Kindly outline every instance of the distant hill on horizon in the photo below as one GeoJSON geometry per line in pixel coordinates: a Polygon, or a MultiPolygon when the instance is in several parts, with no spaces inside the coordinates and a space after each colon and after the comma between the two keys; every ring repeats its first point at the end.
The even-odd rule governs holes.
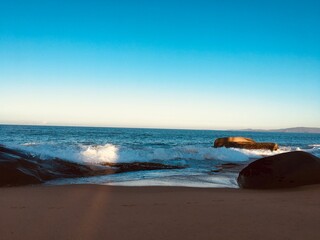
{"type": "Polygon", "coordinates": [[[255,131],[272,132],[280,132],[297,133],[320,133],[320,128],[302,127],[294,127],[292,128],[274,129],[267,130],[257,129],[244,129],[241,131],[255,131]]]}

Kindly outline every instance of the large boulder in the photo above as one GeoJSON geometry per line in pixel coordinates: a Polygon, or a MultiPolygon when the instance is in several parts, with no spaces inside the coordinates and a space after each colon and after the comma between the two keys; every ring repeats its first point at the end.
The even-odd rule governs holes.
{"type": "Polygon", "coordinates": [[[215,148],[221,147],[232,148],[254,149],[267,149],[273,151],[278,149],[278,145],[276,143],[262,142],[256,142],[253,140],[249,138],[239,137],[228,137],[224,138],[219,138],[215,140],[214,145],[215,148]]]}
{"type": "Polygon", "coordinates": [[[251,163],[240,172],[237,180],[240,187],[243,188],[261,189],[276,188],[283,188],[294,187],[303,185],[316,184],[320,183],[320,158],[308,153],[301,151],[296,151],[292,152],[284,153],[259,159],[251,163]]]}

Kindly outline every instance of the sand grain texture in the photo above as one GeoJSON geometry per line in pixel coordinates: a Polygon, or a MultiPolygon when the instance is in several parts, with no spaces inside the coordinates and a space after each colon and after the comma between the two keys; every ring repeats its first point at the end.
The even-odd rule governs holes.
{"type": "Polygon", "coordinates": [[[320,185],[309,186],[292,189],[263,191],[259,190],[217,189],[209,189],[166,187],[116,187],[93,185],[69,185],[67,186],[36,186],[5,188],[0,188],[0,231],[2,240],[13,239],[133,239],[151,239],[220,239],[282,239],[320,239],[320,185]]]}

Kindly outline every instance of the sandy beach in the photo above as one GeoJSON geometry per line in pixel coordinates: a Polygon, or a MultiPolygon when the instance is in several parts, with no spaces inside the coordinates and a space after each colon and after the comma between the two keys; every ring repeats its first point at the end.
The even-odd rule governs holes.
{"type": "Polygon", "coordinates": [[[320,216],[320,185],[314,185],[291,189],[262,191],[258,190],[185,188],[179,187],[127,187],[92,185],[67,185],[65,186],[35,186],[4,188],[0,188],[0,225],[1,239],[146,239],[261,239],[320,239],[320,230],[319,226],[320,216]]]}

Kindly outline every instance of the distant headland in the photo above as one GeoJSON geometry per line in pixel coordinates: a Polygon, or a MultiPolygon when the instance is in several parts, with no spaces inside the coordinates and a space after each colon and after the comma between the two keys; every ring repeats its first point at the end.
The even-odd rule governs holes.
{"type": "Polygon", "coordinates": [[[294,127],[292,128],[274,129],[267,130],[257,129],[243,129],[240,131],[255,131],[272,132],[279,132],[296,133],[320,133],[320,128],[302,127],[294,127]]]}

